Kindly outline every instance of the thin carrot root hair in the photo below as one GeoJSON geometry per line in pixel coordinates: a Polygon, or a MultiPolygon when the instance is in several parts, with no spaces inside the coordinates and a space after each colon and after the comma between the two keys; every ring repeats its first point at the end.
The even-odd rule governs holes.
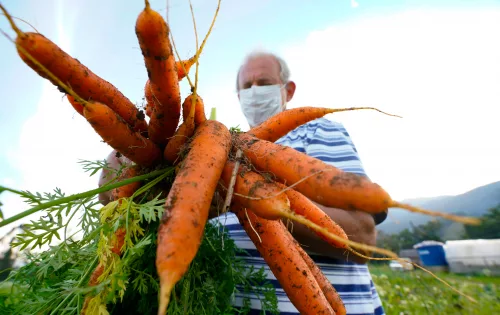
{"type": "Polygon", "coordinates": [[[283,215],[284,217],[300,223],[317,232],[320,233],[326,237],[341,243],[348,245],[353,248],[357,248],[365,251],[369,251],[393,258],[398,258],[397,254],[391,251],[384,249],[360,243],[345,239],[329,231],[325,228],[319,225],[300,215],[298,215],[290,211],[283,211],[283,215]]]}
{"type": "MultiPolygon", "coordinates": [[[[16,19],[23,22],[31,27],[35,32],[40,34],[40,33],[32,24],[25,20],[21,18],[10,15],[10,18],[15,19],[16,19]]],[[[0,13],[0,14],[6,16],[9,20],[9,16],[8,15],[4,13],[0,13]]]]}
{"type": "Polygon", "coordinates": [[[477,304],[477,300],[462,292],[455,288],[447,282],[429,270],[421,266],[416,263],[397,257],[393,259],[392,258],[380,257],[382,258],[372,257],[366,256],[356,251],[351,248],[347,249],[354,254],[358,256],[369,260],[384,261],[391,260],[395,260],[404,263],[409,263],[418,268],[429,274],[436,279],[441,282],[446,286],[454,291],[458,294],[466,298],[470,301],[477,304]]]}
{"type": "Polygon", "coordinates": [[[332,109],[332,111],[331,113],[347,111],[360,110],[373,110],[389,116],[401,118],[403,117],[395,114],[391,114],[374,107],[350,107],[348,108],[344,108],[332,109]]]}
{"type": "Polygon", "coordinates": [[[390,207],[395,207],[404,209],[412,212],[424,214],[432,216],[442,217],[450,220],[466,224],[473,225],[478,225],[482,222],[480,219],[472,217],[466,217],[442,212],[426,210],[418,207],[403,203],[393,201],[390,207]]]}

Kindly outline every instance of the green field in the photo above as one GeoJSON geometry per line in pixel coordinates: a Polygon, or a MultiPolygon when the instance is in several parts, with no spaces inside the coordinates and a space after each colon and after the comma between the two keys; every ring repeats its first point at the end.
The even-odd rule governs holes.
{"type": "Polygon", "coordinates": [[[496,277],[484,275],[466,276],[440,272],[435,274],[455,288],[475,299],[478,303],[473,303],[430,275],[421,270],[398,272],[390,270],[388,266],[383,266],[371,264],[370,269],[379,294],[387,314],[407,315],[412,314],[486,314],[491,315],[500,313],[500,277],[496,277]]]}

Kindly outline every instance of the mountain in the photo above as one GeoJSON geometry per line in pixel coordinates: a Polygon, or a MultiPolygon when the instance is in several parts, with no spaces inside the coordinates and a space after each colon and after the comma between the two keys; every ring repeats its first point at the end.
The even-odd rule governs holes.
{"type": "MultiPolygon", "coordinates": [[[[484,185],[462,194],[454,196],[442,196],[426,198],[418,198],[403,200],[403,202],[430,210],[476,217],[483,215],[491,208],[495,207],[500,204],[500,181],[484,185]]],[[[412,224],[416,226],[437,218],[420,214],[412,213],[406,210],[397,208],[390,208],[387,219],[376,228],[388,234],[397,233],[406,228],[410,228],[412,224]]],[[[455,235],[458,235],[463,228],[461,224],[452,222],[444,219],[446,230],[442,232],[451,238],[455,235]]]]}

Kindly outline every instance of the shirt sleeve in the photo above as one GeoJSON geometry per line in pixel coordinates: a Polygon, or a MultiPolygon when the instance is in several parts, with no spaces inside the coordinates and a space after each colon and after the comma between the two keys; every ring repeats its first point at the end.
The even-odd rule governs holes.
{"type": "MultiPolygon", "coordinates": [[[[306,136],[303,142],[303,152],[310,156],[317,158],[328,164],[336,167],[346,172],[354,173],[368,177],[365,171],[357,150],[349,134],[342,124],[337,122],[332,121],[325,118],[320,118],[307,125],[306,136]]],[[[387,211],[373,215],[376,225],[381,223],[387,218],[387,211]]]]}

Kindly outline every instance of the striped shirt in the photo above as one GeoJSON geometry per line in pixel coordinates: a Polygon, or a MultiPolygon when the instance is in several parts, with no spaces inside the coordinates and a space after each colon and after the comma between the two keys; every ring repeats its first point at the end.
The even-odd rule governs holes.
{"type": "MultiPolygon", "coordinates": [[[[293,148],[308,155],[319,159],[342,170],[366,176],[356,149],[343,125],[325,118],[321,118],[303,125],[276,141],[276,143],[293,148]]],[[[347,314],[366,315],[375,315],[384,314],[381,302],[373,283],[367,264],[359,264],[317,255],[309,252],[311,257],[321,269],[337,291],[345,304],[347,314]]],[[[229,235],[238,247],[245,250],[249,254],[241,257],[249,267],[253,266],[257,270],[263,267],[266,273],[267,280],[273,284],[278,298],[278,307],[282,315],[300,314],[292,304],[276,279],[233,213],[229,213],[211,220],[218,220],[227,228],[229,235]]],[[[259,295],[238,293],[235,296],[234,306],[242,306],[244,297],[249,298],[252,310],[251,314],[259,314],[261,309],[259,295]]],[[[385,215],[374,217],[377,224],[385,220],[385,215]]]]}

